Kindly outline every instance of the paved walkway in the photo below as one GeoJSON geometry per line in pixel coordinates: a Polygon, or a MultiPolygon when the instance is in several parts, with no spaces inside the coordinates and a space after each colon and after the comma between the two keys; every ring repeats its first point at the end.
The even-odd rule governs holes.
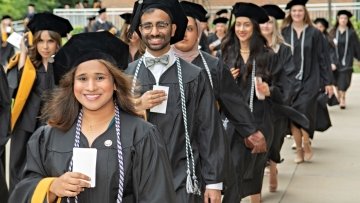
{"type": "MultiPolygon", "coordinates": [[[[279,176],[278,192],[274,193],[268,193],[268,177],[265,175],[262,198],[264,203],[360,203],[360,74],[354,74],[352,84],[347,97],[347,110],[340,110],[338,106],[330,108],[330,111],[333,127],[323,133],[316,133],[315,138],[312,145],[314,150],[314,156],[311,163],[303,163],[298,165],[293,162],[295,155],[295,151],[291,149],[293,139],[286,139],[282,151],[282,155],[285,161],[278,166],[279,176]]],[[[249,199],[242,201],[248,203],[249,199]]]]}

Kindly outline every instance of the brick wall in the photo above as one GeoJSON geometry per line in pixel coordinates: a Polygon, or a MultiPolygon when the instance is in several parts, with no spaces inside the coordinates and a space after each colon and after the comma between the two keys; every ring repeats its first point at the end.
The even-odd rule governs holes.
{"type": "MultiPolygon", "coordinates": [[[[239,0],[192,0],[194,2],[201,3],[207,7],[210,5],[212,7],[220,7],[224,6],[228,7],[239,1],[239,0]]],[[[104,6],[107,7],[127,8],[131,8],[132,7],[135,0],[102,0],[104,6]]],[[[289,1],[287,0],[241,0],[240,1],[245,2],[251,2],[260,5],[271,3],[272,4],[285,4],[289,1]]],[[[324,3],[328,2],[328,0],[311,0],[307,3],[324,3]]],[[[352,0],[332,0],[333,3],[339,2],[355,2],[352,0]]]]}

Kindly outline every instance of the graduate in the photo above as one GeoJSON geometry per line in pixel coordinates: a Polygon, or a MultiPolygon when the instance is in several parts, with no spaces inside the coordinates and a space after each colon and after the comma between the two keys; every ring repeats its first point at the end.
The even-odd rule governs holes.
{"type": "Polygon", "coordinates": [[[335,26],[331,31],[330,34],[335,44],[335,49],[338,61],[335,72],[335,84],[337,88],[340,105],[340,109],[345,109],[346,105],[345,98],[347,89],[350,87],[353,69],[353,64],[354,58],[360,60],[360,45],[358,37],[350,20],[352,13],[346,10],[340,10],[337,14],[337,18],[335,26]]]}
{"type": "Polygon", "coordinates": [[[92,27],[92,31],[94,32],[101,31],[108,31],[113,34],[116,35],[118,34],[118,31],[114,25],[109,21],[107,21],[107,17],[106,8],[101,8],[100,10],[99,8],[98,14],[99,14],[97,19],[95,23],[92,27]]]}
{"type": "Polygon", "coordinates": [[[171,49],[170,45],[183,40],[185,31],[187,27],[187,19],[178,0],[146,0],[135,3],[131,31],[137,31],[147,46],[146,51],[142,58],[130,64],[125,72],[134,76],[134,92],[141,96],[137,102],[137,109],[145,110],[148,121],[158,126],[161,133],[164,137],[173,172],[173,181],[176,193],[176,202],[199,203],[206,202],[217,203],[221,202],[221,192],[224,180],[223,173],[225,150],[221,120],[215,106],[215,101],[211,86],[205,71],[177,57],[171,49]],[[139,86],[135,87],[136,81],[139,86]]]}
{"type": "Polygon", "coordinates": [[[9,138],[10,120],[11,104],[10,97],[8,89],[8,85],[4,69],[0,65],[0,202],[7,202],[8,200],[8,188],[5,177],[5,147],[7,142],[9,138]]]}
{"type": "MultiPolygon", "coordinates": [[[[273,79],[271,73],[276,66],[273,65],[274,55],[272,51],[267,45],[266,39],[261,34],[259,24],[270,21],[264,9],[252,3],[236,3],[233,7],[233,13],[235,17],[235,21],[232,25],[223,41],[222,48],[222,58],[227,66],[231,71],[233,76],[236,81],[240,91],[244,96],[244,101],[249,104],[250,109],[254,117],[257,128],[261,130],[265,137],[268,149],[270,147],[273,135],[272,111],[271,104],[273,100],[277,100],[282,97],[280,88],[271,83],[273,79]]],[[[260,196],[262,185],[264,170],[267,159],[267,153],[253,154],[251,150],[251,146],[240,136],[233,129],[231,122],[228,125],[227,132],[233,136],[231,149],[234,162],[236,169],[236,175],[234,178],[238,179],[240,197],[244,198],[251,195],[251,203],[260,202],[260,196]]]]}
{"type": "Polygon", "coordinates": [[[296,146],[296,157],[294,161],[296,163],[300,163],[311,160],[313,153],[310,143],[310,139],[314,134],[316,118],[317,98],[320,92],[320,89],[324,89],[325,92],[330,98],[333,92],[331,77],[331,68],[328,62],[326,62],[326,54],[322,52],[325,41],[320,31],[313,27],[309,14],[305,6],[308,0],[292,0],[287,4],[286,9],[290,9],[289,13],[283,22],[282,34],[286,42],[291,45],[294,59],[294,63],[297,71],[296,79],[301,81],[301,84],[297,93],[292,103],[292,107],[306,116],[309,120],[310,124],[308,128],[294,123],[291,124],[291,132],[294,138],[296,146]]]}
{"type": "Polygon", "coordinates": [[[129,48],[129,58],[128,62],[130,63],[138,59],[144,54],[145,50],[145,45],[140,38],[136,32],[134,32],[130,37],[129,34],[129,30],[131,23],[131,18],[132,14],[130,13],[124,13],[119,16],[124,20],[124,23],[121,30],[120,37],[121,40],[128,44],[129,48]]]}
{"type": "Polygon", "coordinates": [[[8,38],[12,33],[14,31],[12,25],[12,17],[8,15],[4,15],[1,20],[1,24],[0,29],[1,34],[0,43],[1,43],[0,50],[0,64],[4,67],[6,67],[9,60],[14,54],[15,53],[14,46],[8,43],[7,40],[8,38]]]}
{"type": "MultiPolygon", "coordinates": [[[[281,20],[285,18],[285,13],[278,5],[268,4],[261,7],[265,10],[269,17],[269,21],[260,25],[262,35],[266,38],[268,46],[278,55],[277,62],[277,69],[280,72],[273,72],[274,82],[277,78],[277,84],[282,87],[282,93],[284,97],[280,103],[289,107],[294,93],[293,89],[301,83],[295,79],[296,71],[293,59],[290,45],[286,43],[281,35],[280,29],[276,20],[281,20]]],[[[278,183],[277,178],[278,171],[276,165],[282,161],[280,153],[282,145],[288,129],[288,118],[281,114],[280,110],[276,108],[274,103],[274,137],[269,152],[269,185],[269,192],[276,192],[278,183]]]]}
{"type": "MultiPolygon", "coordinates": [[[[331,106],[335,105],[339,105],[338,100],[334,94],[330,99],[323,91],[320,94],[317,99],[318,105],[317,110],[315,130],[318,131],[323,132],[327,130],[327,129],[331,127],[331,121],[327,105],[328,104],[331,106]]],[[[327,20],[323,18],[318,18],[314,20],[314,24],[317,29],[322,33],[325,41],[323,48],[323,52],[325,53],[327,58],[326,60],[330,62],[332,71],[332,83],[334,83],[333,73],[336,71],[336,65],[338,62],[337,56],[336,54],[335,45],[327,30],[329,28],[329,24],[327,20]]]]}
{"type": "Polygon", "coordinates": [[[9,83],[10,95],[14,100],[11,118],[11,138],[10,161],[10,192],[21,178],[23,169],[25,164],[26,154],[26,146],[29,139],[33,132],[40,126],[45,124],[39,120],[40,110],[43,104],[43,97],[47,91],[51,91],[55,86],[52,62],[53,60],[52,56],[60,49],[62,37],[66,37],[69,32],[73,29],[69,21],[53,14],[45,12],[36,14],[31,20],[28,25],[31,32],[34,37],[33,41],[28,39],[29,34],[24,35],[21,45],[21,49],[20,54],[15,55],[9,62],[7,75],[9,83]],[[28,48],[25,44],[30,44],[28,48]]]}
{"type": "Polygon", "coordinates": [[[215,30],[214,33],[209,34],[208,38],[209,48],[212,54],[212,55],[216,56],[218,50],[219,51],[221,47],[221,44],[223,38],[224,38],[227,32],[227,23],[229,19],[228,18],[220,17],[213,20],[213,25],[215,26],[215,30]]]}
{"type": "Polygon", "coordinates": [[[96,21],[96,16],[91,16],[87,17],[88,22],[87,25],[87,26],[84,27],[84,31],[83,32],[85,33],[90,32],[92,31],[92,27],[93,27],[96,21]]]}
{"type": "Polygon", "coordinates": [[[182,1],[180,2],[184,9],[184,7],[188,6],[194,9],[196,9],[192,11],[196,13],[192,14],[197,16],[197,20],[199,20],[201,27],[200,25],[200,29],[199,44],[198,42],[199,49],[208,53],[210,53],[210,52],[207,35],[206,33],[208,28],[208,21],[209,17],[208,13],[204,7],[202,5],[187,1],[182,1]]]}
{"type": "Polygon", "coordinates": [[[33,135],[29,142],[27,155],[25,175],[21,182],[17,185],[10,198],[8,203],[27,202],[62,202],[85,202],[89,203],[108,202],[122,202],[126,203],[141,202],[153,203],[164,202],[174,202],[175,195],[172,182],[171,168],[167,155],[165,145],[156,127],[146,122],[135,114],[131,91],[131,80],[120,69],[126,68],[128,55],[126,44],[108,32],[94,32],[74,35],[56,55],[54,66],[58,88],[54,89],[50,98],[46,103],[43,109],[43,119],[47,120],[48,125],[40,127],[33,135]],[[96,149],[95,174],[95,187],[90,187],[90,176],[75,170],[76,160],[73,156],[75,148],[96,149]]]}
{"type": "MultiPolygon", "coordinates": [[[[182,1],[181,4],[188,19],[188,23],[184,39],[172,46],[172,48],[177,56],[205,70],[212,86],[214,91],[215,97],[219,104],[219,108],[233,124],[236,128],[236,129],[243,138],[250,137],[251,140],[255,138],[262,139],[263,143],[262,147],[266,148],[265,140],[261,132],[257,130],[254,124],[254,119],[251,113],[248,105],[244,102],[244,98],[241,94],[228,69],[224,68],[220,60],[198,49],[199,42],[198,38],[201,33],[200,17],[198,10],[201,5],[190,2],[182,1]]],[[[230,187],[231,189],[225,190],[223,202],[240,202],[240,197],[238,194],[237,190],[233,191],[232,187],[237,187],[236,181],[229,175],[229,181],[226,186],[230,187]]],[[[227,169],[230,170],[229,174],[233,173],[232,169],[227,169]]],[[[228,142],[232,142],[231,138],[228,142]]]]}

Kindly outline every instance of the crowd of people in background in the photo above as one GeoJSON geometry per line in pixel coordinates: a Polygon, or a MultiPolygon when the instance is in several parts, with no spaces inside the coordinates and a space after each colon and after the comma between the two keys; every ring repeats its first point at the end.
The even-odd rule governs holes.
{"type": "MultiPolygon", "coordinates": [[[[36,12],[35,5],[30,4],[24,21],[26,28],[18,50],[6,41],[13,31],[11,15],[3,15],[1,19],[0,76],[0,202],[100,202],[137,202],[236,203],[247,197],[254,203],[260,203],[265,169],[269,171],[269,192],[277,192],[278,164],[282,163],[281,150],[286,135],[292,135],[296,152],[294,163],[310,162],[314,154],[312,144],[316,131],[325,131],[332,125],[327,106],[339,105],[340,109],[346,109],[346,93],[351,83],[354,58],[360,60],[360,43],[350,19],[353,14],[346,10],[338,10],[335,25],[331,27],[325,18],[311,19],[306,6],[308,0],[290,0],[284,10],[274,4],[260,5],[238,2],[229,9],[221,9],[212,17],[202,5],[188,1],[166,0],[144,0],[135,2],[132,13],[121,13],[122,26],[118,27],[108,20],[106,10],[98,0],[92,6],[86,1],[76,3],[75,8],[99,8],[97,16],[87,16],[87,22],[82,33],[71,36],[72,26],[68,20],[48,12],[36,12]],[[95,149],[97,156],[94,177],[76,170],[75,148],[95,149]],[[10,184],[5,183],[4,159],[5,146],[10,138],[10,184]],[[68,38],[64,46],[62,38],[68,38]]],[[[72,7],[64,4],[65,9],[72,7]]]]}

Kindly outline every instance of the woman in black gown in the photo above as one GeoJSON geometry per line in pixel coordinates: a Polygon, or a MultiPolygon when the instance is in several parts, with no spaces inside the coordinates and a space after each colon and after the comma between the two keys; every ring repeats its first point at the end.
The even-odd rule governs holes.
{"type": "MultiPolygon", "coordinates": [[[[249,105],[255,120],[255,124],[264,134],[269,149],[273,138],[273,133],[272,110],[271,105],[272,101],[282,97],[279,88],[272,84],[272,76],[274,55],[273,52],[267,45],[266,39],[261,35],[259,23],[266,23],[269,19],[265,10],[251,3],[236,3],[233,7],[233,13],[235,17],[235,22],[231,27],[222,44],[222,58],[234,77],[245,100],[249,105]]],[[[267,153],[257,154],[251,153],[251,148],[243,138],[234,129],[230,121],[227,128],[229,139],[232,144],[231,149],[231,156],[236,169],[236,178],[239,184],[239,193],[242,198],[251,195],[251,203],[260,202],[260,196],[262,185],[264,169],[267,161],[267,153]]]]}
{"type": "Polygon", "coordinates": [[[36,13],[29,23],[28,27],[33,35],[33,41],[28,40],[25,34],[21,46],[20,53],[14,56],[9,62],[7,72],[10,90],[10,95],[14,100],[11,118],[11,135],[10,162],[10,192],[20,179],[25,165],[26,149],[27,143],[32,133],[40,126],[45,124],[39,120],[41,106],[43,105],[43,98],[46,92],[52,90],[55,86],[54,82],[53,65],[53,55],[58,51],[61,46],[62,37],[66,37],[68,33],[72,30],[72,26],[68,20],[50,13],[36,13]]]}
{"type": "Polygon", "coordinates": [[[141,202],[148,203],[175,202],[170,163],[165,149],[165,145],[156,127],[146,122],[135,114],[131,92],[131,80],[119,68],[126,68],[128,56],[126,44],[108,32],[96,32],[79,34],[72,37],[56,56],[54,68],[56,75],[56,83],[60,80],[59,87],[54,89],[49,101],[45,104],[42,115],[49,125],[41,127],[37,130],[29,141],[26,166],[25,177],[16,187],[10,198],[9,203],[28,202],[42,202],[47,199],[47,202],[80,202],[95,203],[102,202],[109,203],[122,202],[126,203],[141,202]],[[95,163],[95,187],[90,187],[88,174],[81,173],[75,169],[76,162],[73,158],[74,148],[90,149],[96,150],[97,157],[95,163]]]}
{"type": "Polygon", "coordinates": [[[288,16],[284,19],[283,24],[282,34],[286,42],[291,45],[293,54],[295,67],[297,72],[296,79],[301,81],[301,85],[298,89],[291,106],[302,113],[309,119],[310,123],[309,127],[302,126],[298,123],[292,123],[291,128],[291,132],[295,140],[296,146],[296,157],[295,162],[300,163],[304,161],[310,161],[313,155],[312,149],[310,143],[310,137],[313,136],[315,128],[316,116],[317,98],[321,89],[325,89],[325,93],[331,96],[333,91],[331,85],[331,69],[329,64],[327,64],[323,51],[324,41],[323,37],[320,31],[313,27],[307,10],[305,6],[307,0],[292,0],[287,4],[286,9],[290,9],[288,16]]]}
{"type": "Polygon", "coordinates": [[[351,12],[344,10],[342,10],[337,13],[337,20],[334,28],[331,30],[330,34],[335,44],[335,49],[338,60],[334,76],[335,76],[335,84],[338,91],[338,95],[340,103],[340,108],[345,109],[346,105],[345,100],[346,92],[350,85],[352,76],[353,68],[353,64],[354,58],[360,60],[360,45],[358,37],[356,33],[350,20],[352,16],[351,12]]]}

